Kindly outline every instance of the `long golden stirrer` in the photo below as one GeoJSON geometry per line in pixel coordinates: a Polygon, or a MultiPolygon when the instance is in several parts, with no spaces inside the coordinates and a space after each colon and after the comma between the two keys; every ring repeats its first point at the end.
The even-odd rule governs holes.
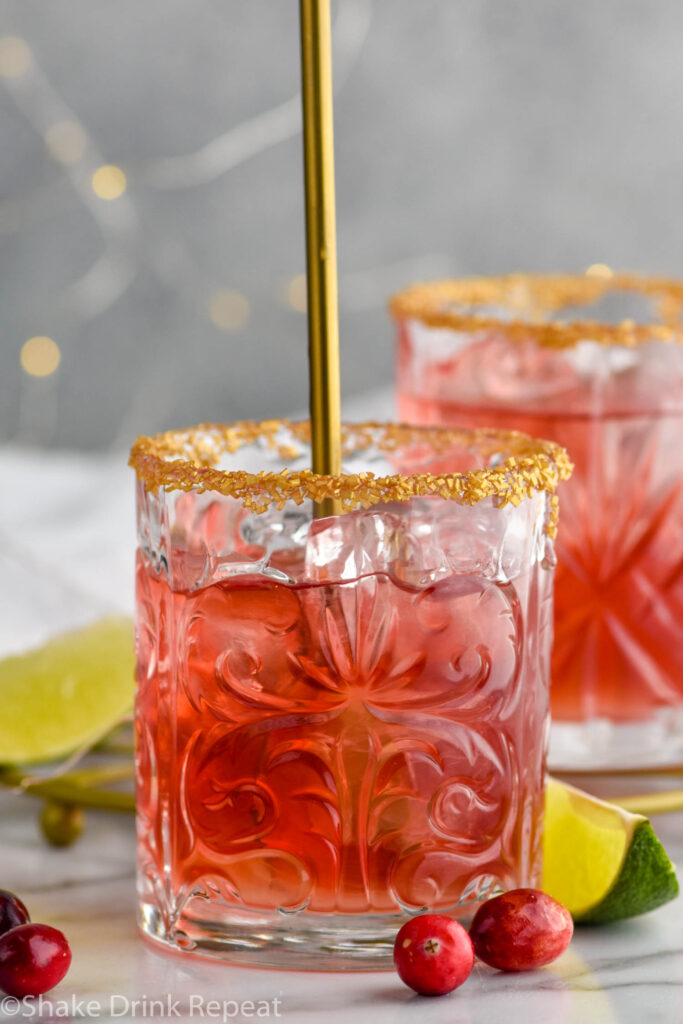
{"type": "MultiPolygon", "coordinates": [[[[330,7],[329,0],[300,0],[303,122],[306,224],[310,405],[312,460],[313,471],[320,474],[338,474],[341,469],[341,430],[335,198],[330,7]]],[[[339,514],[339,502],[328,499],[316,506],[316,516],[339,514]]]]}

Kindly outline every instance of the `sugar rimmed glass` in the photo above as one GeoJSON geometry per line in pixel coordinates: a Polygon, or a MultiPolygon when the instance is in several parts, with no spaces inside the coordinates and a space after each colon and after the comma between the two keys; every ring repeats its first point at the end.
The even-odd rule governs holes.
{"type": "Polygon", "coordinates": [[[540,876],[556,501],[554,487],[570,468],[563,449],[506,432],[414,429],[370,424],[343,428],[343,476],[319,478],[309,471],[308,425],[273,421],[177,432],[137,441],[130,459],[138,474],[137,660],[137,761],[139,922],[143,934],[167,947],[254,965],[328,969],[390,966],[394,934],[409,915],[431,908],[468,919],[481,900],[500,888],[539,884],[540,876]],[[316,520],[313,501],[337,498],[344,514],[316,520]]]}
{"type": "Polygon", "coordinates": [[[576,467],[572,480],[560,487],[564,513],[557,541],[556,611],[551,693],[552,719],[550,765],[563,768],[626,767],[673,763],[683,756],[683,387],[683,282],[612,273],[598,266],[595,275],[559,276],[528,275],[440,282],[414,286],[394,297],[391,310],[398,323],[398,388],[400,416],[412,422],[517,428],[565,445],[576,467]]]}

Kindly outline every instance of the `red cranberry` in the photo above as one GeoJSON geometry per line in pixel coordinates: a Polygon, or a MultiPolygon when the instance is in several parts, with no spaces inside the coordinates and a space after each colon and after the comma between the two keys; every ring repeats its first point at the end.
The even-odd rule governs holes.
{"type": "Polygon", "coordinates": [[[540,890],[518,889],[509,891],[485,902],[476,913],[469,930],[476,956],[492,967],[505,971],[519,971],[532,969],[551,963],[565,951],[573,935],[573,922],[567,908],[540,890]]]}
{"type": "Polygon", "coordinates": [[[71,952],[66,939],[60,931],[47,925],[28,923],[15,928],[0,937],[0,989],[10,996],[20,998],[39,995],[48,991],[57,985],[67,973],[71,962],[71,952]]]}
{"type": "Polygon", "coordinates": [[[472,943],[465,929],[459,923],[444,915],[426,914],[414,918],[405,923],[399,931],[394,944],[394,962],[401,980],[410,988],[422,995],[441,995],[451,992],[465,981],[472,970],[474,959],[472,943]]]}
{"type": "Polygon", "coordinates": [[[11,929],[24,924],[30,922],[30,916],[25,906],[21,900],[11,892],[0,889],[0,936],[11,929]]]}

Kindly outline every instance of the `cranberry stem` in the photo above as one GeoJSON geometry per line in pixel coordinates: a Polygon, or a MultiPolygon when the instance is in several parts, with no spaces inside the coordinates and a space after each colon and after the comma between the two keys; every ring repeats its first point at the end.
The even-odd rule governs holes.
{"type": "Polygon", "coordinates": [[[622,796],[606,799],[631,813],[638,814],[648,817],[655,814],[674,812],[683,810],[683,789],[674,789],[669,791],[622,796]]]}
{"type": "MultiPolygon", "coordinates": [[[[135,811],[135,800],[132,794],[107,790],[97,787],[132,778],[134,773],[132,764],[115,763],[97,768],[83,769],[66,774],[57,778],[43,781],[32,781],[32,777],[21,773],[18,769],[8,767],[0,768],[0,785],[19,790],[40,797],[79,807],[128,813],[135,811]]],[[[627,811],[648,817],[654,814],[680,812],[683,808],[683,788],[669,791],[603,798],[627,811]]]]}
{"type": "Polygon", "coordinates": [[[16,768],[0,768],[0,784],[39,797],[78,807],[110,811],[131,812],[135,811],[135,799],[132,794],[96,788],[96,784],[100,782],[104,784],[132,777],[133,771],[132,766],[111,765],[96,769],[83,770],[45,781],[31,781],[31,777],[23,774],[16,768]]]}

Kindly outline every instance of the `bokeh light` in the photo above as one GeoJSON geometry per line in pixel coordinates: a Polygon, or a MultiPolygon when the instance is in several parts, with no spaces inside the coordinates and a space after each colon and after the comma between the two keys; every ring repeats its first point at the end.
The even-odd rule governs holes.
{"type": "Polygon", "coordinates": [[[125,172],[119,167],[115,165],[103,165],[96,170],[92,176],[92,186],[93,190],[98,197],[105,200],[114,200],[118,198],[125,192],[127,183],[125,172]]]}
{"type": "Polygon", "coordinates": [[[32,64],[32,57],[30,49],[23,39],[13,36],[0,37],[0,75],[7,78],[18,78],[25,74],[30,68],[32,64]]]}
{"type": "Polygon", "coordinates": [[[65,166],[77,163],[84,155],[87,143],[87,139],[84,131],[78,123],[73,121],[60,121],[51,126],[45,134],[45,143],[48,151],[55,161],[65,166]]]}
{"type": "Polygon", "coordinates": [[[307,283],[305,274],[301,274],[292,278],[289,282],[287,288],[287,299],[289,306],[297,312],[304,313],[307,311],[307,283]]]}
{"type": "Polygon", "coordinates": [[[61,353],[58,345],[53,339],[47,336],[35,336],[26,341],[21,349],[20,356],[21,366],[26,373],[34,377],[48,377],[56,371],[61,361],[61,353]]]}
{"type": "Polygon", "coordinates": [[[237,291],[229,289],[222,289],[214,292],[211,297],[209,307],[209,313],[212,323],[218,328],[225,331],[235,331],[245,326],[249,318],[250,312],[250,306],[246,297],[237,291]]]}
{"type": "Polygon", "coordinates": [[[614,272],[607,264],[601,263],[593,263],[585,271],[586,275],[592,277],[608,279],[614,277],[614,272]]]}

